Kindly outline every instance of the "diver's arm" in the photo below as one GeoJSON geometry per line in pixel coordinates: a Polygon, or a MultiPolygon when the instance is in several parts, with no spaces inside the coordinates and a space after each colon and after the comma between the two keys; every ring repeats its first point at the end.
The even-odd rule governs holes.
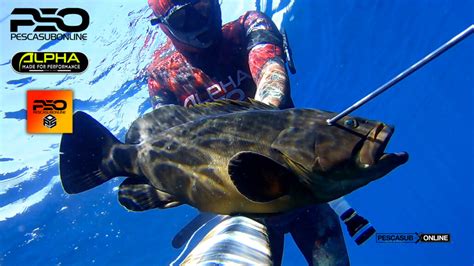
{"type": "Polygon", "coordinates": [[[263,102],[269,104],[276,106],[280,108],[290,107],[291,99],[290,93],[289,80],[283,60],[279,57],[275,57],[267,62],[261,69],[260,76],[257,80],[257,88],[256,92],[255,99],[263,102]]]}
{"type": "Polygon", "coordinates": [[[280,32],[270,18],[262,13],[254,11],[250,11],[243,16],[243,22],[246,34],[247,42],[248,57],[249,67],[254,81],[257,86],[255,99],[281,108],[286,108],[293,107],[290,92],[289,80],[285,66],[283,51],[283,40],[280,32]]]}

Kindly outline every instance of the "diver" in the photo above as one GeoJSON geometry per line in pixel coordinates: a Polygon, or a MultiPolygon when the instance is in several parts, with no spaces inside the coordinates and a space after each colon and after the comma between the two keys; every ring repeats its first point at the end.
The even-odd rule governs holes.
{"type": "MultiPolygon", "coordinates": [[[[153,61],[147,68],[149,76],[148,86],[153,109],[163,105],[174,104],[188,107],[193,105],[221,99],[245,100],[252,98],[280,108],[292,108],[293,104],[290,94],[289,78],[286,69],[282,35],[272,21],[262,13],[255,11],[247,12],[236,20],[222,25],[220,5],[218,0],[147,0],[156,17],[150,22],[160,27],[167,37],[167,42],[155,52],[153,61]]],[[[355,237],[356,242],[360,244],[367,240],[375,231],[368,221],[356,213],[343,198],[327,204],[320,204],[300,209],[287,213],[263,219],[269,234],[273,262],[277,265],[281,264],[284,233],[291,233],[296,243],[310,265],[319,265],[318,260],[325,259],[336,265],[346,265],[350,263],[338,219],[338,215],[346,224],[350,235],[355,237]]],[[[187,228],[196,228],[200,225],[192,225],[187,228]]]]}

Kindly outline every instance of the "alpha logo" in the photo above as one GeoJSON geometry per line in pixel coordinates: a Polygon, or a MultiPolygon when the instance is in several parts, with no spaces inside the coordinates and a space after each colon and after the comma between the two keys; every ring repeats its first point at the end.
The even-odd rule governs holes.
{"type": "Polygon", "coordinates": [[[187,96],[184,101],[184,106],[188,107],[194,105],[220,99],[230,99],[243,101],[245,98],[245,92],[239,88],[246,79],[251,80],[251,76],[247,73],[241,70],[237,70],[235,77],[235,79],[230,75],[227,77],[228,79],[227,83],[223,83],[227,81],[221,81],[205,89],[206,94],[201,94],[195,93],[187,96]]]}
{"type": "Polygon", "coordinates": [[[33,8],[16,8],[10,13],[14,17],[21,17],[25,19],[11,19],[10,24],[11,40],[78,40],[87,40],[87,33],[77,33],[85,30],[89,27],[90,19],[89,15],[84,9],[78,8],[66,8],[62,9],[54,8],[41,8],[37,9],[33,8]],[[17,33],[24,28],[29,29],[39,33],[17,33]],[[43,32],[58,32],[59,30],[66,33],[51,33],[47,34],[43,32]],[[80,22],[78,23],[74,20],[75,16],[80,18],[80,22]],[[24,18],[25,16],[29,16],[29,18],[24,18]]]}
{"type": "Polygon", "coordinates": [[[85,54],[78,52],[21,52],[14,55],[11,61],[13,67],[17,72],[24,73],[33,73],[37,72],[44,73],[81,73],[88,67],[88,60],[85,54]]]}
{"type": "Polygon", "coordinates": [[[70,90],[29,90],[27,93],[27,132],[31,134],[42,133],[72,133],[72,120],[73,110],[72,106],[73,102],[73,92],[70,90]]]}

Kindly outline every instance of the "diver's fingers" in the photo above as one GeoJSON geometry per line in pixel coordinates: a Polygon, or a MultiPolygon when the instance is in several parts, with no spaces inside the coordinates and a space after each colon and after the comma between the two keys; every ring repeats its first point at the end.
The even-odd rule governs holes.
{"type": "Polygon", "coordinates": [[[172,242],[172,246],[177,249],[180,248],[186,243],[196,230],[198,230],[201,226],[205,224],[217,216],[219,216],[215,214],[202,212],[199,214],[183,228],[179,231],[173,239],[172,242]]]}

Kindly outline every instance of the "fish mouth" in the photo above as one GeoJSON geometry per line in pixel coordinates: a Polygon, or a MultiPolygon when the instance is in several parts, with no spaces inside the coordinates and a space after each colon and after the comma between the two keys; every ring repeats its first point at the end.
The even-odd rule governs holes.
{"type": "Polygon", "coordinates": [[[381,123],[380,123],[371,130],[367,136],[359,153],[359,163],[363,168],[367,168],[376,164],[382,161],[390,161],[392,165],[400,165],[404,163],[408,160],[408,154],[404,152],[398,153],[384,153],[390,139],[394,132],[394,127],[381,123]]]}

